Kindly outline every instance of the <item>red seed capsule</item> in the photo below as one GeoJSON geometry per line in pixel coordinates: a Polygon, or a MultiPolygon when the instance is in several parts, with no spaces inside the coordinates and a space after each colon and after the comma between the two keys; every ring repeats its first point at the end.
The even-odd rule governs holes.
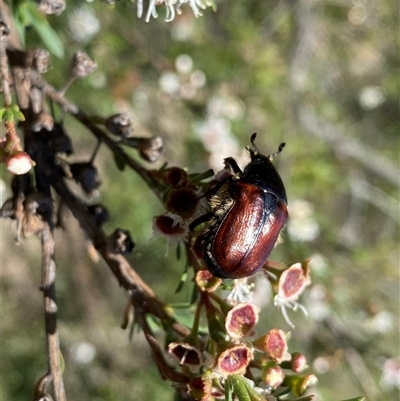
{"type": "Polygon", "coordinates": [[[203,244],[204,261],[212,274],[218,277],[235,279],[249,276],[255,273],[263,266],[271,252],[280,233],[288,217],[286,192],[283,183],[270,158],[283,150],[284,144],[280,145],[278,152],[273,155],[267,156],[260,154],[254,143],[256,133],[251,136],[252,147],[249,149],[251,161],[242,172],[233,158],[225,159],[226,163],[232,170],[234,174],[212,198],[210,203],[213,216],[203,244]]]}

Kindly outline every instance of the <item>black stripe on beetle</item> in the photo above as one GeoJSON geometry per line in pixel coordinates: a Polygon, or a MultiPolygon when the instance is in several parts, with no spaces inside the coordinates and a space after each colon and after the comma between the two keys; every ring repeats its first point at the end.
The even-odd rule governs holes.
{"type": "Polygon", "coordinates": [[[251,137],[251,146],[249,150],[251,160],[242,173],[234,158],[225,159],[226,165],[232,170],[233,174],[211,199],[210,204],[212,216],[203,244],[203,258],[208,269],[215,277],[235,279],[247,277],[254,274],[263,266],[271,252],[288,217],[286,192],[281,178],[271,161],[271,157],[280,153],[285,145],[284,142],[280,145],[277,152],[268,156],[262,155],[254,143],[256,136],[255,132],[251,137]]]}

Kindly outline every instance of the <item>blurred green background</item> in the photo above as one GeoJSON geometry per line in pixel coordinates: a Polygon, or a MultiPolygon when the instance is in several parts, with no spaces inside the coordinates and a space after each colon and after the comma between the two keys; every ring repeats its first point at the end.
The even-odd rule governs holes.
{"type": "MultiPolygon", "coordinates": [[[[370,401],[397,400],[400,386],[399,331],[399,59],[398,0],[315,1],[311,0],[217,1],[217,11],[203,10],[203,17],[195,18],[188,4],[182,7],[182,14],[167,24],[163,6],[159,8],[159,18],[148,23],[136,17],[136,5],[122,1],[111,7],[100,1],[69,1],[63,14],[47,18],[65,45],[65,59],[52,56],[52,69],[44,76],[51,84],[60,89],[68,76],[69,61],[76,50],[85,50],[98,62],[98,69],[91,77],[76,81],[66,95],[89,115],[107,116],[126,111],[133,121],[135,136],[161,135],[165,142],[165,155],[161,163],[185,167],[191,172],[222,169],[224,157],[234,156],[242,167],[248,161],[245,149],[253,132],[258,132],[257,144],[263,153],[273,153],[283,140],[287,145],[275,162],[286,186],[290,216],[282,243],[273,251],[272,259],[289,264],[311,257],[312,285],[301,299],[309,310],[309,318],[289,312],[296,325],[290,341],[290,350],[303,352],[320,381],[314,392],[316,401],[338,400],[363,395],[370,401]]],[[[137,332],[129,342],[128,333],[119,328],[127,297],[103,262],[95,263],[88,256],[85,238],[76,221],[67,214],[67,231],[56,231],[60,342],[66,365],[64,376],[68,399],[102,401],[173,400],[174,390],[160,378],[143,337],[137,332]]],[[[1,220],[1,400],[30,400],[33,386],[47,368],[40,285],[40,244],[37,238],[26,239],[21,247],[14,245],[15,222],[1,220]]],[[[166,240],[152,237],[152,217],[163,212],[162,206],[133,171],[118,171],[110,153],[104,146],[96,160],[103,181],[98,200],[108,207],[112,218],[104,227],[108,233],[119,227],[130,230],[137,245],[129,260],[161,298],[169,302],[188,301],[190,288],[173,295],[184,265],[175,259],[173,248],[165,258],[166,240]]],[[[89,132],[67,115],[64,124],[74,143],[75,153],[70,160],[88,160],[96,142],[89,132]]],[[[258,332],[275,327],[290,330],[273,305],[269,288],[260,281],[257,299],[265,311],[258,332]]],[[[2,200],[10,196],[8,173],[2,168],[2,200]]],[[[42,45],[34,29],[27,29],[26,46],[42,45]]]]}

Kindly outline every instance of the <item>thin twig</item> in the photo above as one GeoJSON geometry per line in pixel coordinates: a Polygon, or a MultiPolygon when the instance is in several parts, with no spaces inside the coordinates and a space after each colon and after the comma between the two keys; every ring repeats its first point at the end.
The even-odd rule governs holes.
{"type": "Polygon", "coordinates": [[[57,326],[57,309],[55,284],[56,272],[56,265],[54,259],[54,240],[51,226],[49,222],[45,221],[41,234],[42,256],[42,289],[44,297],[44,304],[45,326],[49,363],[49,368],[53,381],[54,396],[56,401],[66,401],[66,396],[62,377],[61,360],[61,354],[59,346],[59,340],[57,326]]]}

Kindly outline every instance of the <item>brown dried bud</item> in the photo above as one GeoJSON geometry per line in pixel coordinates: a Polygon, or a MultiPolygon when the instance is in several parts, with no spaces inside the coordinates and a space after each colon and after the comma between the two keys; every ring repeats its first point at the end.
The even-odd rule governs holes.
{"type": "Polygon", "coordinates": [[[117,228],[108,238],[109,247],[111,251],[117,254],[127,254],[131,252],[134,248],[135,244],[131,237],[129,230],[124,230],[117,228]]]}
{"type": "Polygon", "coordinates": [[[83,163],[75,163],[70,165],[71,174],[76,181],[81,184],[84,191],[89,195],[94,195],[96,189],[100,186],[101,182],[99,178],[98,172],[95,166],[90,163],[85,162],[83,163]]]}
{"type": "Polygon", "coordinates": [[[60,15],[64,10],[66,6],[65,1],[66,0],[38,0],[37,2],[37,6],[40,11],[48,15],[60,15]]]}
{"type": "Polygon", "coordinates": [[[29,51],[28,58],[28,62],[31,67],[39,73],[42,74],[47,72],[50,66],[50,55],[48,51],[40,48],[36,48],[29,51]]]}
{"type": "Polygon", "coordinates": [[[79,51],[74,54],[71,65],[71,71],[73,76],[81,78],[85,77],[95,71],[97,67],[97,63],[92,59],[83,51],[79,51]]]}
{"type": "Polygon", "coordinates": [[[9,28],[5,22],[4,21],[0,21],[0,40],[1,42],[5,42],[8,41],[10,32],[9,28]]]}
{"type": "Polygon", "coordinates": [[[110,217],[110,215],[107,209],[107,208],[100,204],[95,204],[87,206],[87,209],[89,213],[95,222],[95,224],[99,227],[100,227],[108,221],[110,217]]]}
{"type": "Polygon", "coordinates": [[[147,138],[143,139],[138,147],[140,155],[142,156],[142,158],[151,163],[157,162],[160,157],[163,150],[163,141],[161,137],[155,136],[157,137],[147,138]]]}
{"type": "Polygon", "coordinates": [[[44,129],[48,131],[52,130],[54,126],[54,120],[51,114],[43,111],[41,113],[37,114],[31,124],[31,130],[34,132],[38,132],[44,129]]]}
{"type": "Polygon", "coordinates": [[[120,113],[111,116],[107,118],[106,122],[106,126],[109,131],[115,135],[125,138],[127,138],[131,136],[133,132],[132,122],[126,113],[120,113]]]}

